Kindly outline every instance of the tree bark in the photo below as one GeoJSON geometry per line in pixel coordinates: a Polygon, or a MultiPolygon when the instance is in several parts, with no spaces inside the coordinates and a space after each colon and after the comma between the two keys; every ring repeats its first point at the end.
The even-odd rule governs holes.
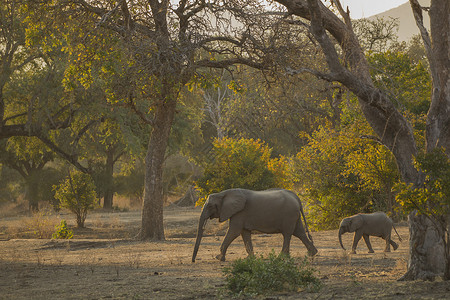
{"type": "Polygon", "coordinates": [[[162,178],[165,155],[168,143],[169,136],[175,114],[176,102],[176,97],[171,97],[168,93],[167,96],[157,106],[155,114],[155,120],[148,147],[148,150],[145,161],[145,170],[144,197],[142,213],[142,223],[140,232],[138,238],[142,240],[165,240],[163,221],[163,185],[162,178]]]}
{"type": "Polygon", "coordinates": [[[27,199],[29,202],[29,208],[31,212],[35,212],[39,211],[39,171],[35,170],[30,170],[28,175],[26,179],[28,187],[26,197],[27,195],[27,199]]]}
{"type": "Polygon", "coordinates": [[[106,181],[105,185],[104,198],[103,208],[108,209],[112,209],[113,205],[114,187],[113,179],[114,162],[115,164],[114,155],[115,149],[114,147],[110,147],[107,152],[106,162],[105,167],[105,177],[106,181]]]}
{"type": "Polygon", "coordinates": [[[408,220],[410,233],[408,268],[407,273],[402,276],[399,280],[415,280],[419,279],[424,280],[432,280],[437,276],[443,276],[446,268],[446,266],[443,262],[442,258],[446,256],[445,251],[445,228],[442,227],[440,222],[424,215],[419,215],[416,210],[409,214],[408,220]]]}

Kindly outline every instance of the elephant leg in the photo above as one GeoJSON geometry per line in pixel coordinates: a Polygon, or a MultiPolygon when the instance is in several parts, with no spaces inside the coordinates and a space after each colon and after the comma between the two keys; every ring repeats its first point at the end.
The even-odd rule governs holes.
{"type": "Polygon", "coordinates": [[[390,252],[390,234],[388,235],[385,237],[384,237],[386,244],[384,252],[390,252]]]}
{"type": "Polygon", "coordinates": [[[355,231],[353,242],[351,254],[356,254],[356,249],[357,245],[361,238],[362,237],[362,233],[358,231],[355,231]]]}
{"type": "Polygon", "coordinates": [[[254,255],[253,250],[252,242],[251,237],[251,231],[247,230],[244,229],[241,233],[242,238],[244,242],[245,248],[249,256],[253,256],[254,255]]]}
{"type": "Polygon", "coordinates": [[[241,233],[241,231],[233,228],[231,225],[231,221],[230,224],[230,226],[224,239],[221,245],[220,250],[220,254],[215,257],[221,261],[225,261],[225,256],[227,249],[233,240],[234,241],[241,233]]]}
{"type": "Polygon", "coordinates": [[[308,255],[310,256],[314,256],[318,251],[316,247],[314,245],[309,239],[306,234],[304,229],[303,226],[296,225],[293,235],[299,238],[308,250],[308,255]]]}
{"type": "Polygon", "coordinates": [[[290,243],[292,234],[283,234],[283,239],[284,237],[283,243],[282,252],[286,254],[289,254],[290,250],[290,243]]]}
{"type": "Polygon", "coordinates": [[[365,234],[363,234],[363,237],[366,244],[369,250],[368,254],[369,253],[374,253],[374,251],[372,247],[370,242],[369,235],[365,234]]]}

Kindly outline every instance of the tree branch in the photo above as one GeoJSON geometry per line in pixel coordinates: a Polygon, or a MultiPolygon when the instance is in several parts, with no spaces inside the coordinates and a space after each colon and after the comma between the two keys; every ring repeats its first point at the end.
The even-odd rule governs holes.
{"type": "Polygon", "coordinates": [[[59,147],[49,139],[43,135],[41,134],[36,136],[53,151],[66,160],[78,169],[84,173],[90,174],[91,170],[90,169],[83,166],[78,162],[78,156],[76,155],[69,154],[59,147]]]}

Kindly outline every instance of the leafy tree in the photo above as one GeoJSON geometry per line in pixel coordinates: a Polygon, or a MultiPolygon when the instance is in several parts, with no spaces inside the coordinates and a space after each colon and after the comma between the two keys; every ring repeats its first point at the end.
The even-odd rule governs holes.
{"type": "Polygon", "coordinates": [[[388,51],[386,52],[375,53],[368,56],[368,61],[371,67],[371,75],[376,86],[385,91],[389,94],[392,100],[399,110],[403,111],[407,110],[417,115],[426,115],[430,104],[431,88],[431,78],[425,66],[420,61],[416,63],[411,59],[409,55],[403,51],[388,51]]]}
{"type": "Polygon", "coordinates": [[[66,38],[71,65],[66,73],[77,76],[77,81],[70,80],[69,84],[79,83],[85,87],[89,86],[98,73],[102,78],[109,78],[108,82],[113,84],[109,90],[108,99],[111,103],[127,106],[137,113],[143,121],[151,126],[151,130],[145,162],[146,168],[144,191],[144,199],[141,230],[139,235],[141,239],[164,240],[163,219],[163,189],[162,174],[170,134],[182,91],[189,82],[194,81],[204,68],[224,68],[234,64],[242,63],[263,69],[274,61],[270,54],[274,52],[275,43],[262,43],[262,35],[275,41],[283,29],[268,30],[274,28],[270,23],[272,16],[256,13],[264,10],[264,6],[256,2],[244,9],[237,10],[219,1],[188,1],[182,0],[177,2],[153,0],[145,2],[128,2],[123,0],[116,2],[75,0],[35,7],[46,15],[48,10],[53,18],[40,18],[46,20],[50,19],[58,28],[69,27],[69,33],[66,38]],[[231,20],[235,20],[244,26],[235,27],[240,33],[228,30],[231,20]],[[102,66],[97,74],[95,66],[102,66]],[[249,33],[254,38],[247,38],[249,33]]]}
{"type": "Polygon", "coordinates": [[[231,188],[242,188],[256,190],[263,190],[271,188],[285,188],[289,189],[293,187],[293,175],[288,162],[285,157],[273,158],[270,157],[272,151],[269,147],[259,140],[245,139],[242,138],[238,140],[230,138],[215,139],[213,153],[213,160],[205,165],[205,173],[196,183],[197,188],[202,196],[196,204],[201,205],[205,202],[207,195],[231,188]]]}
{"type": "Polygon", "coordinates": [[[25,196],[29,203],[29,209],[36,212],[39,208],[39,201],[45,200],[55,204],[52,191],[52,185],[59,180],[59,173],[56,169],[46,167],[48,163],[53,161],[55,157],[54,153],[49,150],[40,140],[34,137],[24,138],[26,137],[12,137],[8,139],[0,142],[0,162],[19,173],[23,177],[26,188],[25,196]]]}
{"type": "MultiPolygon", "coordinates": [[[[304,192],[308,205],[308,210],[312,217],[312,226],[318,229],[329,229],[336,228],[342,218],[355,213],[382,210],[393,212],[394,204],[394,196],[391,190],[397,179],[398,174],[392,156],[382,146],[363,137],[365,132],[370,132],[362,120],[352,120],[353,124],[339,129],[328,129],[323,127],[308,137],[308,144],[296,155],[295,168],[300,186],[304,192]],[[360,129],[354,125],[361,121],[360,129]]],[[[343,118],[346,123],[345,114],[343,118]]]]}
{"type": "Polygon", "coordinates": [[[62,95],[62,87],[58,84],[62,78],[63,67],[64,63],[61,59],[61,44],[56,45],[51,49],[44,50],[44,44],[38,42],[38,38],[33,39],[37,42],[32,43],[30,38],[38,27],[31,19],[32,14],[27,1],[7,0],[0,3],[0,20],[2,31],[0,38],[0,91],[0,140],[15,136],[34,136],[40,138],[43,134],[45,137],[48,130],[57,130],[67,128],[70,124],[72,113],[77,106],[62,95]]]}
{"type": "Polygon", "coordinates": [[[55,198],[59,200],[62,207],[66,208],[76,215],[76,221],[79,228],[83,229],[88,210],[95,208],[97,198],[93,181],[90,175],[77,171],[72,171],[69,175],[63,182],[56,186],[54,186],[55,194],[55,198]]]}

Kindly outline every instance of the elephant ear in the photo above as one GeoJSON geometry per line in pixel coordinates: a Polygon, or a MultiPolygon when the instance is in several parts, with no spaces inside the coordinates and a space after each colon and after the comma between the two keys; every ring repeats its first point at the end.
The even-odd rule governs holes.
{"type": "Polygon", "coordinates": [[[223,198],[221,209],[220,208],[219,222],[222,222],[227,220],[232,216],[245,208],[246,199],[244,195],[241,190],[235,189],[234,189],[232,190],[225,191],[225,194],[223,198]]]}
{"type": "Polygon", "coordinates": [[[354,232],[363,225],[363,219],[362,215],[359,214],[351,218],[349,225],[349,230],[350,232],[354,232]]]}

